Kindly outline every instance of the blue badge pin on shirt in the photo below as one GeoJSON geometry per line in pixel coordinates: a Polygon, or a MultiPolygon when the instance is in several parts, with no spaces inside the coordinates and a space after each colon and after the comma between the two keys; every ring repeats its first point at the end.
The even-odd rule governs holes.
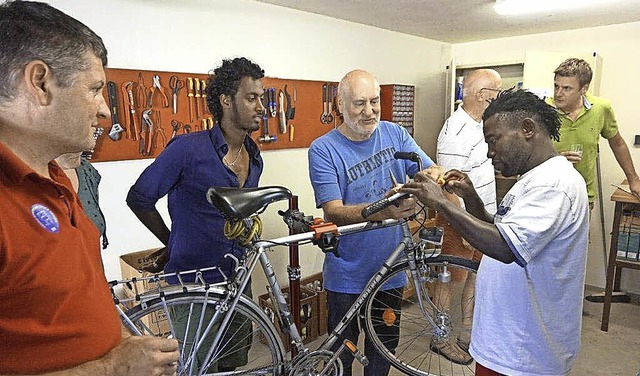
{"type": "Polygon", "coordinates": [[[45,206],[41,204],[35,204],[31,206],[31,214],[41,226],[51,233],[59,233],[59,223],[57,218],[51,210],[45,206]]]}

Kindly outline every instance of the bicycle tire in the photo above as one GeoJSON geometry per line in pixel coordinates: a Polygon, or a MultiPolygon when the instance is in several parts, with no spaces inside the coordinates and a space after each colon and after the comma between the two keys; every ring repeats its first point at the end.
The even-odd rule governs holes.
{"type": "Polygon", "coordinates": [[[426,319],[421,310],[416,296],[405,296],[400,313],[387,307],[384,312],[374,309],[377,293],[383,291],[383,287],[387,281],[400,273],[407,273],[409,281],[405,290],[405,295],[409,286],[415,286],[412,280],[409,267],[409,262],[405,260],[395,264],[384,278],[376,286],[366,303],[365,320],[365,329],[368,336],[378,351],[396,368],[409,375],[430,376],[465,376],[474,375],[474,365],[469,353],[463,354],[465,362],[471,359],[469,364],[459,364],[442,355],[457,355],[457,361],[462,360],[458,338],[462,339],[462,344],[467,344],[464,339],[470,339],[471,325],[469,318],[473,314],[474,294],[472,285],[465,290],[463,280],[470,276],[469,281],[474,281],[479,262],[451,256],[441,256],[416,261],[420,275],[426,287],[424,290],[435,302],[437,309],[425,302],[426,311],[433,320],[442,324],[437,329],[426,319]],[[389,344],[390,338],[381,338],[376,332],[374,325],[399,326],[399,344],[393,349],[388,349],[384,344],[389,344]],[[445,265],[454,278],[446,284],[438,280],[438,275],[444,270],[445,265]],[[463,311],[467,314],[463,326],[463,311]]]}
{"type": "MultiPolygon", "coordinates": [[[[206,315],[220,305],[224,297],[220,292],[206,293],[198,291],[189,291],[169,294],[148,299],[126,311],[126,315],[143,334],[169,338],[176,338],[179,342],[180,358],[177,375],[182,376],[198,375],[200,365],[191,367],[190,357],[207,353],[207,346],[197,346],[196,333],[204,333],[210,321],[200,320],[200,313],[204,310],[206,315]],[[183,312],[184,317],[190,317],[185,325],[180,325],[176,319],[177,312],[183,312]]],[[[225,335],[214,353],[212,361],[208,363],[206,375],[215,375],[224,371],[218,369],[219,362],[226,356],[239,356],[246,364],[237,367],[235,373],[245,375],[282,375],[285,369],[283,344],[273,325],[259,307],[248,297],[242,295],[234,311],[238,323],[251,323],[251,329],[244,339],[238,333],[242,325],[237,326],[234,333],[229,332],[229,337],[233,338],[233,344],[225,335]]],[[[210,329],[208,338],[212,341],[216,329],[210,329]]],[[[202,355],[201,360],[207,355],[202,355]]]]}

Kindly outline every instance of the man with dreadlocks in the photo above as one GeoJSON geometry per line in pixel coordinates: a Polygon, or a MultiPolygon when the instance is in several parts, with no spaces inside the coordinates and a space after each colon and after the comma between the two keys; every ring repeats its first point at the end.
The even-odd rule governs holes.
{"type": "Polygon", "coordinates": [[[521,175],[518,181],[506,194],[494,217],[488,213],[466,174],[453,169],[445,174],[445,188],[463,198],[466,211],[446,199],[440,186],[427,175],[419,174],[401,189],[437,211],[472,245],[484,254],[477,274],[476,297],[470,352],[476,362],[476,376],[493,375],[567,375],[578,355],[580,337],[582,301],[588,233],[588,199],[583,179],[568,161],[555,150],[552,139],[558,140],[560,123],[556,110],[531,93],[524,91],[509,91],[500,94],[488,107],[483,116],[483,132],[494,167],[506,176],[521,175]]]}

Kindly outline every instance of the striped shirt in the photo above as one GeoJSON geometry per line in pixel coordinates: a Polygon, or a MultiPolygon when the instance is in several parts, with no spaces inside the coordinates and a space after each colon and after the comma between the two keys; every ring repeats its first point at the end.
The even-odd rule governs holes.
{"type": "Polygon", "coordinates": [[[491,160],[487,157],[488,147],[484,139],[482,123],[476,121],[460,107],[453,113],[445,123],[440,132],[437,143],[437,164],[449,169],[457,169],[467,174],[470,178],[479,196],[485,205],[485,210],[494,215],[496,211],[496,196],[495,173],[491,160]]]}

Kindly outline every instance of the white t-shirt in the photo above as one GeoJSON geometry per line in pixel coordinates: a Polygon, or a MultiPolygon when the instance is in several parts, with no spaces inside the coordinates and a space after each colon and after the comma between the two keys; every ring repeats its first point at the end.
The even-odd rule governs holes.
{"type": "Polygon", "coordinates": [[[440,132],[437,143],[437,164],[449,169],[457,169],[467,174],[471,180],[479,196],[485,205],[485,209],[491,214],[496,213],[496,196],[495,171],[491,160],[487,156],[488,147],[484,139],[482,122],[476,122],[460,105],[444,124],[440,132]]]}
{"type": "Polygon", "coordinates": [[[478,363],[495,371],[512,376],[545,376],[566,375],[570,370],[578,354],[580,341],[581,317],[589,225],[588,220],[588,201],[584,180],[571,164],[563,156],[555,156],[524,174],[505,196],[497,211],[494,222],[502,236],[506,240],[517,259],[515,263],[505,264],[489,257],[482,258],[477,278],[474,317],[470,353],[478,363]]]}

